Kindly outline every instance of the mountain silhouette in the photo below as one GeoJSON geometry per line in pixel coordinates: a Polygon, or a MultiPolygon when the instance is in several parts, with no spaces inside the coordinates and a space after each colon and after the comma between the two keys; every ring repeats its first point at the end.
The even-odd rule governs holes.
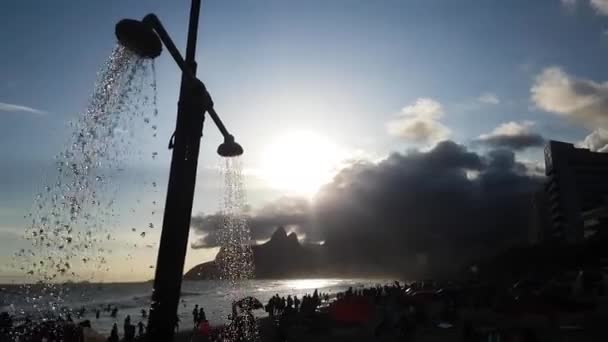
{"type": "MultiPolygon", "coordinates": [[[[285,278],[308,277],[322,274],[323,256],[324,254],[322,246],[316,245],[301,244],[298,239],[297,235],[293,232],[288,235],[284,228],[280,226],[276,230],[272,235],[269,241],[259,245],[253,245],[252,248],[255,270],[254,274],[256,278],[285,278]]],[[[222,247],[214,261],[206,262],[193,267],[184,275],[184,279],[189,280],[219,279],[221,274],[221,263],[224,259],[223,254],[225,253],[222,247]]]]}

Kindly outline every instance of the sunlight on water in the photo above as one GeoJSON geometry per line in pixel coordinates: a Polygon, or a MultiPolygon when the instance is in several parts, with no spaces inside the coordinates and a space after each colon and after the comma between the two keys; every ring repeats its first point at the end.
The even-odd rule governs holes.
{"type": "MultiPolygon", "coordinates": [[[[16,252],[14,266],[27,274],[30,283],[39,283],[39,285],[25,285],[21,288],[29,307],[13,307],[15,314],[39,315],[43,318],[64,314],[70,310],[63,300],[70,287],[60,283],[68,281],[99,280],[101,274],[110,271],[108,256],[112,254],[112,247],[120,244],[114,236],[119,222],[120,209],[116,203],[121,174],[128,161],[138,161],[143,157],[137,132],[148,132],[150,125],[155,136],[156,127],[151,121],[156,115],[156,79],[152,61],[141,59],[120,46],[116,46],[105,65],[100,69],[93,93],[86,110],[74,121],[70,123],[71,138],[65,149],[56,156],[55,174],[50,174],[42,191],[35,196],[33,210],[25,217],[32,222],[25,232],[25,238],[32,246],[16,252]]],[[[132,233],[144,239],[146,233],[142,230],[132,233]]],[[[145,184],[136,184],[142,189],[145,184]]],[[[130,211],[135,212],[134,206],[130,211]]]]}
{"type": "Polygon", "coordinates": [[[290,289],[300,290],[304,290],[308,289],[313,290],[315,289],[328,287],[339,283],[341,280],[323,279],[298,279],[294,280],[289,280],[285,281],[285,286],[290,289]]]}

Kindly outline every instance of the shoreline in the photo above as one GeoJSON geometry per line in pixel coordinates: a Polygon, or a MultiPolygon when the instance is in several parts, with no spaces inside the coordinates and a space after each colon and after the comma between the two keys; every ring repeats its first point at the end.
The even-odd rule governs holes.
{"type": "MultiPolygon", "coordinates": [[[[580,305],[586,297],[580,297],[578,302],[564,298],[558,301],[549,297],[532,297],[528,294],[515,301],[490,285],[468,284],[413,283],[408,285],[395,282],[389,285],[379,286],[351,287],[343,291],[310,296],[310,290],[306,291],[308,300],[314,299],[312,311],[304,308],[304,297],[300,309],[296,303],[294,308],[289,301],[292,291],[287,288],[280,292],[284,297],[276,297],[282,304],[278,306],[269,300],[264,313],[256,318],[261,342],[283,341],[286,337],[288,341],[394,341],[405,338],[411,338],[417,341],[448,341],[461,340],[466,336],[523,336],[527,334],[539,337],[541,341],[589,341],[608,340],[608,333],[603,330],[605,323],[608,319],[608,296],[591,297],[593,305],[580,305]],[[274,318],[268,316],[272,311],[274,318]]],[[[181,317],[181,329],[176,334],[175,341],[208,341],[209,339],[199,335],[193,327],[187,314],[181,317]]],[[[102,332],[99,328],[97,320],[89,319],[93,329],[102,332]]],[[[212,323],[212,330],[218,331],[225,325],[212,323]]],[[[123,314],[114,320],[120,328],[123,314]]],[[[140,320],[135,316],[134,323],[140,320]]],[[[72,325],[64,321],[63,325],[72,325]]]]}

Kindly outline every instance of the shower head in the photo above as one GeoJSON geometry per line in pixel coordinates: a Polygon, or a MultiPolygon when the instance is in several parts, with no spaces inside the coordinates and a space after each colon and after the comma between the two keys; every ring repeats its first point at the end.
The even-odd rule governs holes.
{"type": "Polygon", "coordinates": [[[119,43],[139,56],[143,58],[156,58],[161,54],[162,48],[162,44],[159,38],[152,28],[142,21],[130,19],[123,19],[116,24],[115,33],[119,43]]]}
{"type": "Polygon", "coordinates": [[[231,135],[227,135],[223,143],[218,146],[217,152],[220,156],[225,157],[234,157],[242,155],[244,151],[240,144],[236,143],[234,137],[231,135]]]}

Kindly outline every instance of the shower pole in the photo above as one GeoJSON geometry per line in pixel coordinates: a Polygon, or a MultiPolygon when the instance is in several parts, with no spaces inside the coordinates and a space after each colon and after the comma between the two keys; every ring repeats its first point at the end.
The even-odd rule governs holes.
{"type": "Polygon", "coordinates": [[[199,150],[205,112],[214,107],[210,97],[200,95],[207,93],[201,83],[195,81],[197,65],[195,59],[198,25],[201,0],[192,0],[190,13],[185,63],[188,70],[182,70],[181,82],[171,164],[160,243],[158,253],[147,333],[148,341],[161,342],[173,341],[182,282],[183,272],[188,240],[194,195],[199,150]]]}

